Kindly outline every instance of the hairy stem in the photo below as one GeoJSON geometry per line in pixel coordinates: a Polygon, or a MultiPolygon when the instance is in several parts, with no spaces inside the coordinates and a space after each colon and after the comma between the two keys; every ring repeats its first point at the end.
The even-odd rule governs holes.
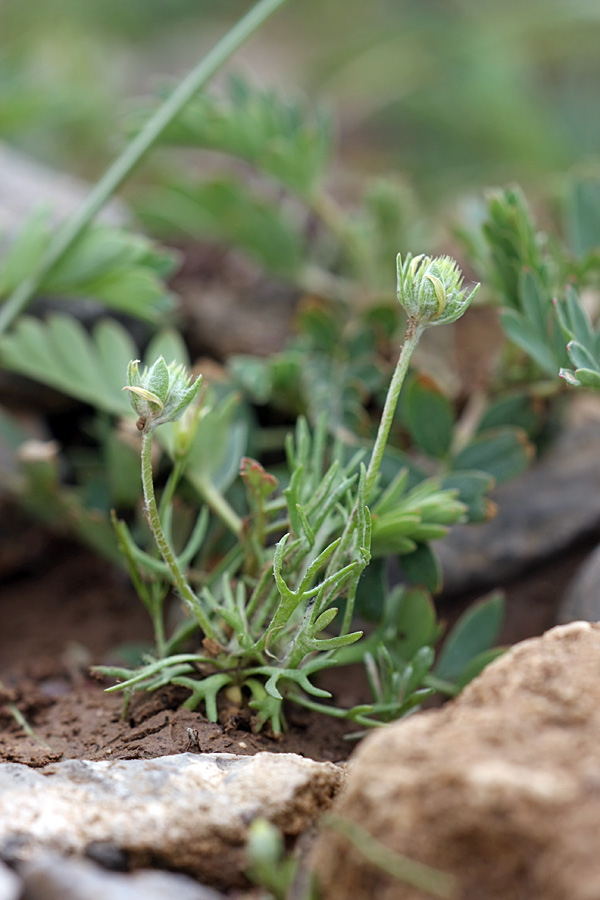
{"type": "MultiPolygon", "coordinates": [[[[406,375],[411,358],[424,329],[423,325],[410,317],[407,326],[404,341],[388,390],[369,464],[366,474],[366,483],[365,496],[368,500],[376,481],[387,443],[402,385],[406,375]]],[[[328,575],[337,570],[350,544],[355,527],[359,509],[357,500],[345,525],[340,543],[329,564],[327,571],[328,575]]],[[[345,612],[341,633],[346,634],[349,629],[353,611],[353,596],[355,592],[351,592],[345,612]]],[[[327,592],[320,606],[320,611],[329,605],[330,592],[327,592]]]]}
{"type": "Polygon", "coordinates": [[[204,87],[220,68],[234,53],[286,0],[261,0],[240,20],[231,29],[184,79],[109,168],[92,190],[83,204],[63,226],[56,232],[39,264],[29,277],[20,283],[0,311],[0,336],[8,329],[15,318],[24,310],[35,295],[43,281],[69,250],[101,209],[124,182],[168,126],[197,92],[204,87]]]}
{"type": "Polygon", "coordinates": [[[177,592],[198,622],[207,637],[214,637],[213,631],[201,607],[200,601],[190,586],[164,533],[161,523],[156,501],[153,482],[151,456],[152,439],[151,430],[143,433],[142,442],[142,480],[147,519],[157,546],[168,568],[177,592]]]}
{"type": "Polygon", "coordinates": [[[389,386],[384,407],[366,475],[366,499],[368,500],[377,478],[389,435],[401,389],[409,366],[410,360],[424,330],[424,326],[413,319],[409,318],[407,325],[404,342],[389,386]]]}

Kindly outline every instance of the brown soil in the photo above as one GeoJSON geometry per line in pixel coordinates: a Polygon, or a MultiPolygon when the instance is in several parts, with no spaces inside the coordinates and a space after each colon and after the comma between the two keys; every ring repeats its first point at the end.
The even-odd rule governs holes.
{"type": "MultiPolygon", "coordinates": [[[[152,636],[148,616],[123,575],[78,546],[49,537],[42,529],[14,521],[10,538],[3,540],[0,556],[0,622],[0,760],[39,766],[61,759],[149,758],[186,751],[252,754],[261,751],[296,752],[317,760],[344,760],[356,744],[344,738],[355,726],[290,705],[287,711],[288,731],[277,739],[266,728],[259,735],[252,732],[249,711],[220,708],[220,723],[210,723],[202,713],[182,709],[188,691],[171,687],[151,694],[135,693],[123,718],[123,696],[103,690],[110,682],[100,683],[88,674],[92,664],[126,664],[121,655],[128,644],[150,643],[152,636]],[[24,716],[36,737],[29,735],[14,717],[15,709],[24,716]]],[[[502,639],[509,644],[541,632],[553,624],[556,606],[565,587],[588,547],[524,576],[507,588],[507,619],[502,639]]],[[[327,686],[341,706],[366,701],[362,668],[327,673],[327,686]]],[[[440,601],[440,615],[450,625],[474,597],[440,601]]]]}
{"type": "MultiPolygon", "coordinates": [[[[202,713],[180,708],[189,691],[173,687],[150,694],[135,694],[123,719],[123,696],[104,692],[106,686],[88,675],[91,664],[124,664],[119,655],[122,645],[152,640],[147,614],[121,574],[76,546],[42,538],[37,530],[24,536],[24,541],[39,551],[25,566],[19,557],[20,572],[0,588],[0,684],[0,760],[39,766],[61,759],[148,758],[185,751],[251,753],[262,751],[295,752],[320,760],[345,760],[354,745],[343,737],[356,726],[290,705],[287,714],[289,730],[277,739],[266,728],[259,734],[252,733],[249,713],[221,707],[219,724],[209,722],[202,713]],[[15,707],[24,717],[36,736],[29,736],[14,718],[15,707]]],[[[340,702],[352,702],[352,697],[341,697],[353,683],[346,674],[339,689],[340,702]]]]}

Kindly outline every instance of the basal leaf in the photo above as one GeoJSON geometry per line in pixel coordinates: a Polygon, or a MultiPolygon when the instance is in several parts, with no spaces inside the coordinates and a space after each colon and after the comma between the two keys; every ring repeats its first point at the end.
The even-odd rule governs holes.
{"type": "Polygon", "coordinates": [[[492,476],[498,484],[508,480],[525,470],[532,459],[534,451],[525,433],[521,429],[504,427],[491,430],[479,435],[458,453],[452,461],[452,471],[471,470],[481,470],[492,476]]]}
{"type": "Polygon", "coordinates": [[[419,448],[428,455],[440,458],[444,457],[449,450],[453,433],[454,413],[451,403],[432,380],[424,376],[418,376],[412,380],[404,392],[403,403],[403,410],[405,421],[412,438],[419,448]]]}
{"type": "Polygon", "coordinates": [[[442,573],[441,568],[431,548],[428,543],[419,543],[413,552],[400,557],[401,563],[404,573],[411,584],[424,587],[432,594],[438,593],[442,586],[442,573]]]}
{"type": "Polygon", "coordinates": [[[448,636],[434,668],[436,676],[445,680],[452,681],[461,675],[468,663],[481,653],[490,649],[497,642],[504,616],[504,599],[502,594],[496,593],[490,597],[480,601],[469,608],[460,618],[448,636]]]}

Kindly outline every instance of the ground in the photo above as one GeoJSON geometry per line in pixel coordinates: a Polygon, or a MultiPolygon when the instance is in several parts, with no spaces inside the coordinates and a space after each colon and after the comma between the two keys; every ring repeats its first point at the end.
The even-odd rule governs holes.
{"type": "MultiPolygon", "coordinates": [[[[320,760],[343,760],[355,745],[343,736],[356,727],[291,705],[287,712],[289,730],[277,739],[267,729],[257,735],[252,733],[249,712],[221,708],[220,723],[209,723],[202,713],[180,708],[188,692],[178,687],[134,695],[124,718],[122,695],[104,693],[108,682],[101,683],[88,674],[91,664],[118,663],[122,646],[152,640],[148,616],[124,576],[79,546],[54,537],[15,515],[11,520],[11,534],[3,543],[0,613],[3,628],[0,637],[0,760],[39,766],[64,758],[147,758],[190,750],[249,754],[264,750],[299,753],[320,760]],[[31,738],[15,720],[11,710],[17,707],[37,736],[31,738]]],[[[508,644],[539,633],[552,625],[558,599],[588,548],[580,547],[577,553],[568,554],[529,573],[507,586],[507,619],[502,639],[508,644]]],[[[362,670],[327,673],[330,687],[339,704],[348,705],[366,699],[362,670]]],[[[450,623],[472,597],[440,600],[440,614],[450,623]]]]}

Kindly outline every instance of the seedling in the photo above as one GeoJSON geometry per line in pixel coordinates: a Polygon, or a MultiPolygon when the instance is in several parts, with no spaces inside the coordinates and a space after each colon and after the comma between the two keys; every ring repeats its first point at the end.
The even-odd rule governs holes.
{"type": "MultiPolygon", "coordinates": [[[[179,436],[178,477],[185,472],[185,458],[191,444],[185,435],[199,418],[194,406],[201,380],[192,380],[181,366],[160,359],[141,372],[138,362],[130,362],[127,386],[142,437],[141,463],[146,517],[166,571],[193,624],[202,634],[202,652],[169,653],[179,640],[165,641],[161,631],[157,646],[165,652],[136,671],[106,668],[99,670],[122,680],[112,690],[153,689],[169,682],[187,687],[191,693],[185,705],[193,709],[203,700],[209,720],[217,720],[217,696],[223,690],[241,703],[245,695],[256,714],[254,723],[257,730],[268,721],[276,734],[284,728],[283,698],[335,716],[347,717],[364,726],[378,725],[407,712],[428,692],[419,688],[433,661],[433,650],[420,646],[412,663],[401,662],[380,642],[367,660],[376,703],[345,710],[321,702],[331,695],[313,681],[315,674],[344,660],[342,651],[360,640],[363,632],[351,630],[358,581],[371,559],[373,526],[368,503],[376,510],[380,534],[389,542],[398,531],[405,541],[428,533],[423,520],[437,524],[459,520],[465,511],[453,491],[437,491],[434,485],[406,494],[403,474],[383,493],[378,481],[379,471],[400,390],[411,356],[425,327],[459,318],[477,290],[467,291],[454,261],[417,256],[398,261],[398,298],[408,315],[406,335],[388,393],[369,463],[365,466],[360,452],[348,459],[347,448],[339,441],[328,447],[325,421],[312,434],[300,419],[294,440],[287,441],[289,481],[283,494],[276,494],[277,481],[255,461],[243,459],[241,473],[248,497],[249,513],[218,577],[211,576],[195,591],[169,537],[171,506],[164,502],[161,516],[155,494],[152,470],[152,439],[157,428],[188,415],[179,436]]],[[[156,570],[155,561],[135,547],[127,529],[121,526],[118,533],[147,606],[151,606],[144,582],[156,570]]]]}

